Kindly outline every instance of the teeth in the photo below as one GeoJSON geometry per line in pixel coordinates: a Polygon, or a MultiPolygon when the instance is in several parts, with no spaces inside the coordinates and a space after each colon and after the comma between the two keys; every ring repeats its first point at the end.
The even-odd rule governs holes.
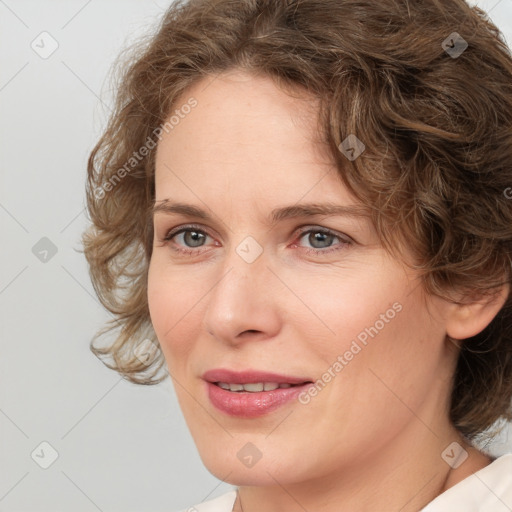
{"type": "Polygon", "coordinates": [[[287,383],[277,384],[279,383],[259,383],[237,384],[233,384],[218,382],[217,385],[223,389],[228,390],[234,392],[246,391],[247,392],[256,392],[269,391],[274,390],[278,388],[288,388],[292,386],[291,384],[287,383]]]}

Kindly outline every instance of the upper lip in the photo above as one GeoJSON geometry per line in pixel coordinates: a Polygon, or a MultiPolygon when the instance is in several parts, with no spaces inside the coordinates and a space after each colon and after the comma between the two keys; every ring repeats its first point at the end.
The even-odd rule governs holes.
{"type": "Polygon", "coordinates": [[[205,380],[214,383],[216,382],[240,384],[253,383],[273,383],[282,384],[286,383],[295,384],[301,384],[307,382],[311,382],[311,379],[304,377],[300,377],[278,374],[270,372],[252,370],[247,370],[242,372],[238,372],[228,369],[213,369],[205,372],[201,377],[205,380]]]}

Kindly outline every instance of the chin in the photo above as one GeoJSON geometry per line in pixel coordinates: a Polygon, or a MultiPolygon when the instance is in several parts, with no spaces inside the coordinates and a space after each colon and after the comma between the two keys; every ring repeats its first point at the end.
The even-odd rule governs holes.
{"type": "MultiPolygon", "coordinates": [[[[283,460],[283,453],[281,449],[278,453],[263,448],[258,459],[250,460],[250,453],[256,455],[256,448],[251,447],[250,441],[245,442],[238,439],[233,439],[232,446],[218,445],[216,450],[210,446],[199,452],[203,464],[210,473],[219,479],[233,485],[274,486],[277,480],[282,484],[290,483],[306,476],[293,472],[293,468],[298,469],[296,460],[283,460]]],[[[306,469],[300,466],[302,472],[306,469]]]]}
{"type": "Polygon", "coordinates": [[[271,486],[275,485],[277,480],[281,483],[287,483],[286,479],[283,479],[280,475],[276,475],[272,470],[266,468],[261,461],[255,466],[251,468],[243,467],[237,460],[237,463],[221,462],[217,460],[205,465],[206,469],[214,476],[220,480],[235,486],[271,486]]]}

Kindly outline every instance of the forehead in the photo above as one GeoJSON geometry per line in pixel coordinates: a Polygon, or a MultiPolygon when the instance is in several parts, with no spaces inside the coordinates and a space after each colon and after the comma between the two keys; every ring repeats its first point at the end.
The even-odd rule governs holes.
{"type": "MultiPolygon", "coordinates": [[[[270,142],[278,143],[285,148],[297,145],[298,139],[302,137],[301,144],[317,137],[316,123],[318,100],[302,91],[296,90],[293,97],[276,85],[270,77],[256,76],[240,71],[233,71],[229,73],[206,77],[185,90],[174,102],[173,113],[179,113],[181,107],[194,100],[197,105],[186,114],[181,114],[178,123],[173,126],[169,133],[165,133],[159,147],[186,143],[185,139],[191,141],[185,146],[189,149],[191,145],[203,152],[208,148],[214,151],[221,149],[229,149],[234,158],[242,152],[247,159],[252,155],[243,149],[263,147],[270,142]]],[[[173,116],[175,122],[179,119],[173,116]]]]}
{"type": "MultiPolygon", "coordinates": [[[[252,192],[268,193],[277,190],[284,192],[292,189],[294,194],[304,194],[318,183],[339,188],[341,184],[332,157],[323,144],[319,143],[320,134],[317,127],[318,99],[300,90],[293,90],[293,97],[277,86],[271,78],[236,71],[226,74],[206,77],[184,91],[174,103],[173,113],[180,114],[180,107],[195,101],[195,106],[175,118],[180,120],[168,132],[164,132],[157,148],[156,161],[156,187],[157,199],[163,199],[165,188],[177,186],[182,189],[185,182],[196,190],[207,184],[218,192],[235,192],[236,184],[251,183],[252,192]]],[[[295,195],[291,199],[300,199],[295,195]]]]}

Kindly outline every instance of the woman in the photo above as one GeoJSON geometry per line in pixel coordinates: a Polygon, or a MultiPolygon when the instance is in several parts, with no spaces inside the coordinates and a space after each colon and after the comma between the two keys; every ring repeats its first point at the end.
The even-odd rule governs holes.
{"type": "Polygon", "coordinates": [[[297,511],[512,511],[512,453],[495,459],[475,444],[498,419],[511,419],[512,377],[511,255],[512,246],[512,118],[512,59],[494,24],[461,0],[397,1],[305,0],[301,1],[213,0],[172,3],[157,33],[125,64],[114,114],[89,159],[88,206],[93,226],[84,234],[85,251],[98,296],[118,320],[108,328],[121,327],[109,348],[92,347],[96,354],[113,358],[107,365],[135,383],[159,383],[158,371],[166,363],[182,410],[205,467],[214,475],[238,488],[187,510],[216,512],[297,511]]]}

